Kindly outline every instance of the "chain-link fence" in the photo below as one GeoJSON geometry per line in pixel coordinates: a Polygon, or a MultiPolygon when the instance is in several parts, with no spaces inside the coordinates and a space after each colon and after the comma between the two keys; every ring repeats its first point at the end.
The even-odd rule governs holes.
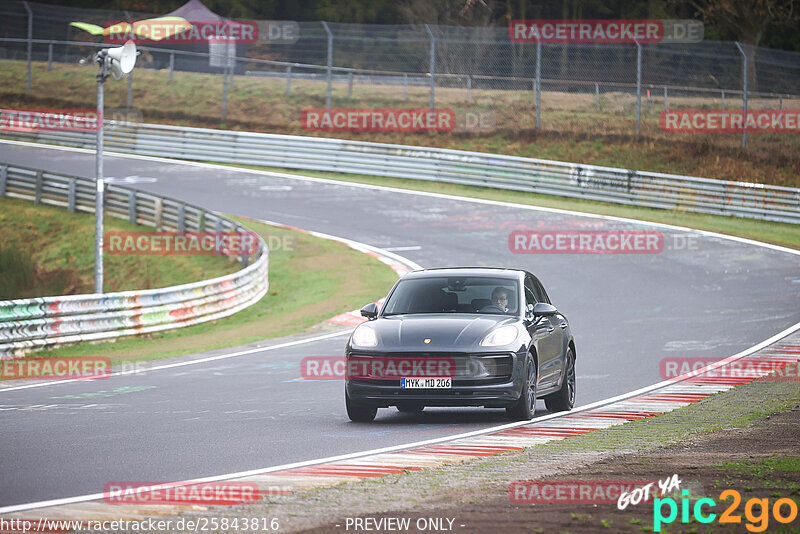
{"type": "MultiPolygon", "coordinates": [[[[456,110],[463,130],[484,133],[505,130],[515,132],[535,129],[628,135],[660,135],[659,116],[666,109],[800,109],[800,54],[718,41],[683,44],[524,44],[510,42],[506,27],[456,27],[417,25],[376,25],[300,22],[297,41],[281,44],[266,40],[222,48],[208,44],[143,46],[135,75],[128,80],[124,106],[135,106],[148,116],[237,121],[248,127],[291,133],[302,130],[300,119],[302,109],[319,107],[378,108],[382,107],[447,108],[456,110]],[[181,85],[185,99],[155,97],[154,103],[135,88],[175,83],[190,72],[194,78],[181,85]],[[481,118],[471,124],[462,120],[461,113],[481,118]],[[202,110],[192,103],[203,98],[202,110]]],[[[143,19],[155,14],[70,8],[26,2],[0,2],[0,56],[6,93],[20,93],[15,73],[24,61],[24,81],[28,95],[37,82],[55,84],[102,45],[102,40],[68,24],[73,21],[89,22],[103,26],[112,21],[143,19]]],[[[92,77],[85,69],[82,73],[91,84],[92,77]]],[[[75,95],[62,95],[71,102],[75,95]]]]}

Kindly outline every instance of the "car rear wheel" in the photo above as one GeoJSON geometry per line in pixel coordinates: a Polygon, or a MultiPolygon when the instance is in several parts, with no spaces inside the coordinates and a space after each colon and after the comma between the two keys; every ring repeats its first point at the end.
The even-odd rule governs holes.
{"type": "Polygon", "coordinates": [[[424,405],[413,403],[415,404],[409,403],[411,404],[403,404],[397,406],[398,411],[402,413],[420,413],[424,410],[425,406],[424,405]]]}
{"type": "Polygon", "coordinates": [[[354,404],[350,399],[346,392],[345,393],[346,407],[347,413],[350,419],[355,422],[361,422],[365,423],[372,422],[376,416],[378,408],[354,404]]]}
{"type": "Polygon", "coordinates": [[[568,348],[566,358],[566,368],[565,379],[561,387],[557,392],[547,396],[544,398],[547,409],[552,412],[569,411],[574,407],[576,387],[575,357],[572,348],[568,348]]]}
{"type": "Polygon", "coordinates": [[[526,363],[526,377],[519,400],[513,406],[506,408],[508,415],[515,420],[529,420],[533,418],[535,413],[536,391],[538,372],[536,363],[529,353],[526,363]]]}

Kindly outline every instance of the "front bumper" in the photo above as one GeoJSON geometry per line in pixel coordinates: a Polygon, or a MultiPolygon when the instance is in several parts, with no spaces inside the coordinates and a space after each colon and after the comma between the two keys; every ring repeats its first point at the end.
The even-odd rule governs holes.
{"type": "MultiPolygon", "coordinates": [[[[414,358],[433,358],[442,357],[453,358],[456,362],[456,372],[452,379],[452,387],[448,389],[404,389],[400,387],[400,380],[349,378],[344,381],[347,395],[353,403],[379,408],[402,405],[414,404],[428,406],[478,406],[499,408],[513,405],[520,397],[523,384],[523,374],[522,369],[525,359],[525,353],[501,352],[486,353],[404,353],[403,356],[414,358]],[[480,361],[483,365],[468,365],[480,361]]],[[[348,361],[351,356],[380,358],[384,357],[397,358],[398,354],[360,353],[346,354],[348,361]]]]}

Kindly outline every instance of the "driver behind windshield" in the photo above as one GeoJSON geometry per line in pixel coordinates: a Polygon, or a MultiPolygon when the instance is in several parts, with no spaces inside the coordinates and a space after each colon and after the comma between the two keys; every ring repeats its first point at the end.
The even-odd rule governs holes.
{"type": "Polygon", "coordinates": [[[508,310],[507,306],[508,304],[508,293],[506,289],[502,287],[496,287],[491,294],[491,304],[483,308],[480,312],[488,312],[490,313],[500,311],[507,314],[508,310]]]}

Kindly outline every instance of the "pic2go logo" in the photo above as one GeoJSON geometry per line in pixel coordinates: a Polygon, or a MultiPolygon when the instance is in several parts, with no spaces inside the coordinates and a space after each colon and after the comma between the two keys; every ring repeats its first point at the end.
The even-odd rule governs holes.
{"type": "MultiPolygon", "coordinates": [[[[695,520],[701,523],[707,524],[713,522],[718,515],[710,511],[718,505],[712,498],[701,498],[692,505],[687,497],[689,490],[683,490],[680,508],[681,518],[681,523],[686,524],[690,522],[690,509],[695,520]],[[708,513],[704,512],[704,507],[708,508],[708,513]]],[[[747,521],[745,525],[746,529],[751,532],[763,532],[768,528],[770,513],[769,498],[751,498],[745,503],[744,514],[747,521]]],[[[675,499],[668,497],[654,499],[653,520],[653,530],[660,533],[663,525],[672,524],[677,518],[679,510],[675,499]],[[668,511],[665,517],[665,506],[668,511]]],[[[719,517],[719,524],[742,524],[742,516],[734,513],[743,499],[737,490],[729,489],[720,493],[719,500],[724,501],[732,499],[731,503],[719,517]]],[[[797,504],[790,498],[782,498],[775,501],[771,509],[772,515],[777,522],[785,524],[791,523],[797,518],[798,512],[797,504]]]]}

